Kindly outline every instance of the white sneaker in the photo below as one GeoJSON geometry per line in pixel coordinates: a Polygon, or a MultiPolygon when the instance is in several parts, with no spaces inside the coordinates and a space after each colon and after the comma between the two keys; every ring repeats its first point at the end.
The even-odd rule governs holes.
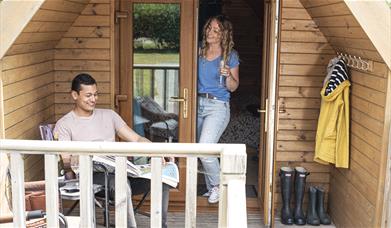
{"type": "Polygon", "coordinates": [[[205,197],[209,197],[211,193],[211,190],[209,190],[209,191],[203,194],[202,196],[205,197]]]}
{"type": "Polygon", "coordinates": [[[219,200],[219,187],[216,186],[214,187],[210,190],[210,194],[208,200],[209,203],[217,203],[219,200]]]}

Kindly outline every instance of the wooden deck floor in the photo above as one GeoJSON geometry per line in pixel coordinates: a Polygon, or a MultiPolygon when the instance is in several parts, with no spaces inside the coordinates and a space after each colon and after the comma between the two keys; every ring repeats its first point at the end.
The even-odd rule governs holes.
{"type": "MultiPolygon", "coordinates": [[[[197,227],[204,228],[216,228],[218,225],[218,216],[217,212],[197,212],[197,227]]],[[[185,227],[185,216],[184,212],[169,212],[168,219],[168,228],[181,228],[185,227]]],[[[259,213],[249,212],[247,216],[248,216],[247,221],[248,228],[264,228],[263,219],[259,213]]],[[[140,214],[136,214],[136,218],[137,224],[139,228],[150,228],[150,218],[146,216],[140,214]]],[[[284,225],[277,219],[274,227],[279,228],[287,227],[294,228],[308,228],[315,227],[308,225],[302,226],[298,226],[294,225],[288,226],[284,225]]],[[[103,215],[101,209],[97,208],[97,227],[100,228],[104,227],[103,224],[103,215]]],[[[115,219],[114,211],[110,210],[110,219],[112,225],[115,219]]],[[[317,227],[321,228],[335,228],[335,225],[323,225],[317,227]]],[[[78,216],[79,214],[78,208],[76,208],[71,215],[78,216]]],[[[115,227],[114,225],[110,227],[115,227]]]]}
{"type": "MultiPolygon", "coordinates": [[[[197,216],[197,227],[206,228],[216,228],[218,225],[218,217],[217,213],[198,213],[197,216]]],[[[168,214],[168,227],[173,228],[181,228],[185,227],[185,214],[182,212],[173,212],[168,214]]],[[[260,215],[253,214],[249,214],[251,215],[248,215],[248,226],[249,228],[253,228],[264,227],[263,225],[262,227],[263,222],[261,220],[260,215]]],[[[138,227],[142,228],[143,227],[150,227],[150,220],[149,218],[142,215],[136,215],[136,220],[138,224],[138,227]]]]}
{"type": "MultiPolygon", "coordinates": [[[[206,228],[214,228],[218,226],[218,212],[197,212],[197,227],[206,228]]],[[[169,212],[168,217],[168,227],[173,228],[181,228],[185,227],[185,216],[184,212],[169,212]]],[[[256,213],[252,212],[253,213],[248,214],[248,228],[256,228],[263,227],[263,222],[261,218],[260,213],[256,213]]],[[[136,221],[139,228],[146,228],[150,227],[150,218],[146,216],[140,214],[136,214],[136,221]]],[[[103,214],[101,209],[97,208],[96,215],[97,223],[99,228],[103,227],[103,214]]],[[[115,217],[114,211],[110,210],[110,223],[114,225],[115,217]]],[[[71,214],[71,216],[79,216],[79,211],[77,206],[71,214]]]]}

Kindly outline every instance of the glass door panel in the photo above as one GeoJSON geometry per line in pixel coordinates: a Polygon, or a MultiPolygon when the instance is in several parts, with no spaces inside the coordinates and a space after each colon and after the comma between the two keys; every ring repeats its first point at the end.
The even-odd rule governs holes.
{"type": "Polygon", "coordinates": [[[170,102],[170,97],[179,97],[180,69],[179,53],[180,47],[180,4],[144,3],[133,3],[133,12],[132,16],[133,26],[132,32],[133,36],[133,67],[133,128],[139,134],[155,142],[174,141],[178,141],[179,102],[170,102]]]}

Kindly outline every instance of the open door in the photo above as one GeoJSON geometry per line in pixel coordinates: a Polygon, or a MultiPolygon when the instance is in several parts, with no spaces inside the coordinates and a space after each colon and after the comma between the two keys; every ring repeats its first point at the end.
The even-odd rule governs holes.
{"type": "MultiPolygon", "coordinates": [[[[278,111],[276,99],[277,99],[278,69],[278,57],[280,26],[280,0],[274,0],[270,1],[265,1],[264,12],[264,34],[263,57],[262,85],[265,85],[263,90],[261,90],[261,109],[257,111],[261,113],[261,117],[264,121],[261,127],[265,132],[260,134],[260,150],[262,153],[259,160],[259,189],[263,189],[261,191],[260,197],[263,197],[263,204],[264,222],[266,226],[270,226],[273,224],[274,212],[273,194],[274,190],[274,159],[277,118],[278,111]]],[[[258,199],[262,203],[262,198],[258,199]]]]}
{"type": "MultiPolygon", "coordinates": [[[[116,19],[119,23],[119,53],[120,59],[118,87],[116,98],[120,114],[137,133],[155,142],[163,142],[167,141],[178,142],[191,142],[195,137],[195,125],[192,119],[195,114],[194,96],[195,70],[196,44],[195,40],[194,1],[184,0],[124,0],[119,3],[120,11],[116,11],[116,19]]],[[[170,201],[184,202],[185,194],[185,175],[186,163],[185,159],[180,159],[178,164],[180,175],[179,187],[173,191],[170,197],[170,201]]]]}

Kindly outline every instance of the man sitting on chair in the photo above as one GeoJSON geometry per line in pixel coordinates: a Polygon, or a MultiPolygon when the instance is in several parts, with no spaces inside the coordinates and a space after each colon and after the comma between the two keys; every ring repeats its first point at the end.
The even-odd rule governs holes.
{"type": "MultiPolygon", "coordinates": [[[[78,75],[72,80],[71,91],[71,95],[75,103],[73,110],[68,113],[57,122],[54,130],[54,134],[61,141],[114,141],[117,134],[122,140],[130,142],[150,142],[149,140],[139,135],[131,129],[117,113],[109,109],[99,109],[95,108],[98,97],[97,83],[93,77],[88,74],[83,73],[78,75]]],[[[163,183],[162,216],[162,227],[167,227],[167,215],[169,196],[169,186],[163,183]]],[[[128,198],[128,227],[137,227],[136,223],[132,203],[131,197],[128,198]]],[[[136,181],[143,184],[133,185],[133,191],[137,192],[136,188],[140,188],[149,190],[150,186],[150,181],[144,178],[143,181],[136,181]]],[[[103,173],[94,173],[94,183],[99,184],[104,184],[104,177],[103,173]]],[[[61,155],[66,169],[70,169],[70,165],[71,155],[61,155]]],[[[109,177],[109,185],[108,187],[111,192],[115,189],[114,184],[115,177],[112,173],[109,177]]],[[[128,178],[128,185],[127,192],[131,195],[130,181],[128,178]]]]}

